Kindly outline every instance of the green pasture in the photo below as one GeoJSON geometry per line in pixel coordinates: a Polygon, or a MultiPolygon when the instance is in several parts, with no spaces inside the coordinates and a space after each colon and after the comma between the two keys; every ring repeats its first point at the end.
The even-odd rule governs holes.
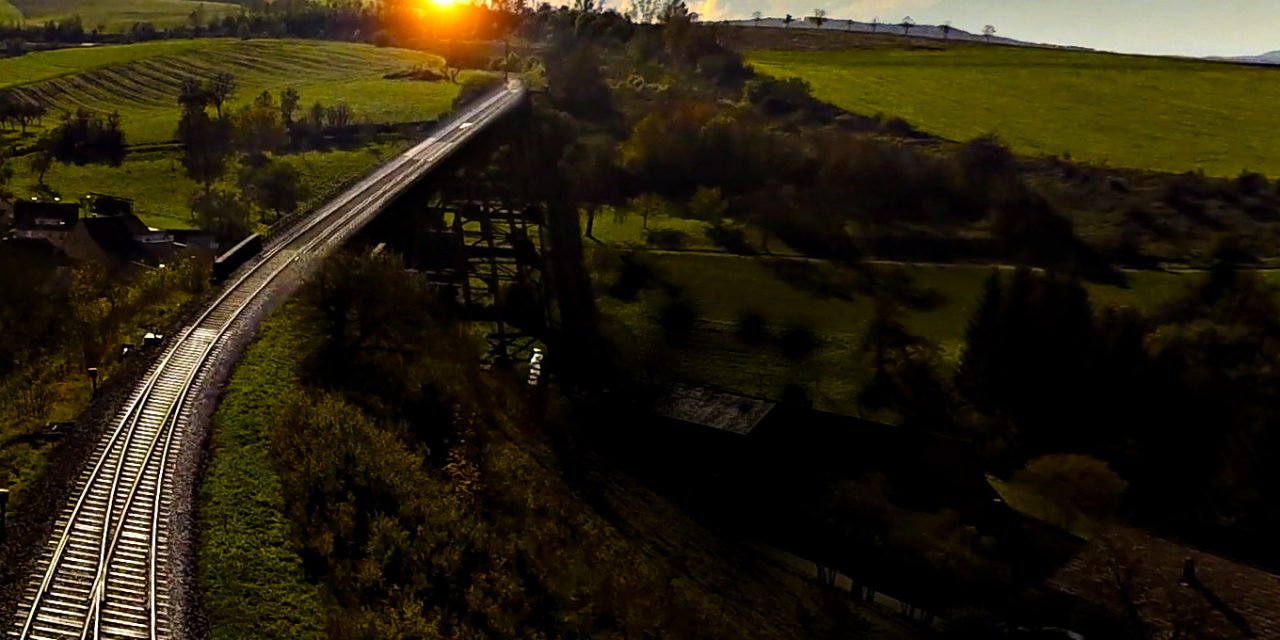
{"type": "MultiPolygon", "coordinates": [[[[194,0],[63,0],[9,0],[22,17],[34,22],[61,21],[79,16],[86,31],[97,30],[107,32],[125,30],[138,22],[149,22],[158,27],[164,27],[188,25],[192,12],[202,7],[204,23],[241,12],[241,6],[226,2],[203,2],[194,0]]],[[[3,16],[3,0],[0,0],[0,16],[3,16]]]]}
{"type": "MultiPolygon", "coordinates": [[[[648,257],[662,279],[678,284],[683,298],[693,303],[698,320],[689,340],[665,353],[651,354],[662,361],[653,363],[680,377],[755,395],[778,397],[789,383],[802,384],[821,409],[857,414],[856,394],[869,379],[872,364],[861,346],[876,305],[872,297],[855,293],[842,297],[824,293],[814,283],[826,277],[843,278],[829,266],[779,258],[737,256],[729,254],[649,252],[648,257]],[[736,336],[739,319],[747,312],[761,313],[775,338],[791,327],[805,327],[817,334],[821,346],[807,358],[788,359],[772,340],[760,345],[747,345],[736,336]]],[[[965,329],[980,298],[983,282],[994,271],[992,266],[950,265],[911,266],[880,264],[870,268],[881,275],[906,274],[917,287],[937,292],[939,304],[933,308],[904,311],[904,321],[912,332],[929,340],[937,349],[943,367],[952,368],[962,353],[965,329]]],[[[1087,284],[1094,306],[1128,306],[1148,311],[1177,296],[1203,276],[1195,273],[1130,272],[1128,288],[1087,284]]],[[[612,333],[638,354],[663,340],[658,320],[669,293],[655,289],[642,292],[638,301],[624,302],[602,295],[601,308],[613,322],[612,333]]]]}
{"type": "MultiPolygon", "coordinates": [[[[428,53],[348,43],[266,40],[187,40],[56,51],[0,61],[0,87],[8,86],[27,97],[47,104],[54,113],[83,108],[104,113],[118,111],[122,115],[129,145],[172,141],[180,112],[177,99],[184,78],[206,78],[220,72],[233,73],[239,84],[231,105],[247,103],[264,90],[276,94],[290,86],[301,93],[303,111],[316,102],[328,105],[343,101],[352,108],[358,121],[389,123],[428,121],[449,109],[459,87],[451,83],[384,79],[385,74],[418,66],[440,67],[441,59],[428,53]]],[[[45,119],[45,127],[56,123],[56,116],[45,119]]]]}
{"type": "Polygon", "coordinates": [[[835,51],[754,51],[746,57],[757,70],[776,77],[800,77],[810,82],[817,97],[852,112],[900,117],[928,132],[950,139],[965,140],[994,131],[1018,152],[1035,155],[1069,155],[1074,159],[1113,166],[1179,172],[1200,169],[1214,176],[1235,176],[1245,169],[1280,177],[1280,156],[1273,151],[1280,139],[1273,107],[1280,98],[1280,69],[1190,60],[1042,49],[967,45],[934,50],[878,49],[835,51]]]}

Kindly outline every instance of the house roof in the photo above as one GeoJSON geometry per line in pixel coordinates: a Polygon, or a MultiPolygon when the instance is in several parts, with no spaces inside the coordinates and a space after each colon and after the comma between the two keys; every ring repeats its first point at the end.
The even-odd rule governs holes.
{"type": "MultiPolygon", "coordinates": [[[[152,260],[152,256],[135,238],[135,225],[130,222],[129,217],[138,225],[142,224],[135,216],[126,216],[98,217],[82,219],[80,223],[89,237],[109,256],[127,261],[139,261],[148,262],[152,260]]],[[[146,227],[142,225],[143,233],[147,232],[146,227]]]]}
{"type": "Polygon", "coordinates": [[[749,433],[777,406],[775,402],[682,383],[677,383],[670,386],[667,391],[657,402],[655,411],[660,416],[742,435],[749,433]]]}
{"type": "Polygon", "coordinates": [[[1118,595],[1118,575],[1131,575],[1127,579],[1138,600],[1141,616],[1149,625],[1170,630],[1191,614],[1201,626],[1200,636],[1217,638],[1253,637],[1259,640],[1280,640],[1280,575],[1126,527],[1116,527],[1094,538],[1091,544],[1052,575],[1046,583],[1052,588],[1124,616],[1122,599],[1118,595]]]}
{"type": "Polygon", "coordinates": [[[75,203],[43,202],[20,200],[14,204],[14,225],[16,229],[33,231],[64,230],[70,231],[79,218],[79,205],[75,203]]]}

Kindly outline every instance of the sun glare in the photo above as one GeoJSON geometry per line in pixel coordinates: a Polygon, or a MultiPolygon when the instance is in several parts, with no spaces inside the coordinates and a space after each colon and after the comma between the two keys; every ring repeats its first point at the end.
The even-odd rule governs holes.
{"type": "Polygon", "coordinates": [[[429,0],[431,5],[438,9],[447,9],[451,8],[456,5],[458,0],[429,0]]]}

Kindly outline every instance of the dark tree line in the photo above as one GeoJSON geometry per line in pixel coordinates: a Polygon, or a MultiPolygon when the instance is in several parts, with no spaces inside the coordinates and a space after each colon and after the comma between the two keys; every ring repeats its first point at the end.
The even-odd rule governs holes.
{"type": "Polygon", "coordinates": [[[42,123],[43,119],[48,113],[48,108],[40,102],[29,99],[14,91],[0,91],[0,125],[8,129],[19,128],[24,135],[28,126],[42,123]]]}
{"type": "Polygon", "coordinates": [[[996,465],[1008,469],[1038,454],[1083,453],[1108,461],[1131,485],[1125,512],[1137,521],[1275,566],[1280,560],[1268,542],[1280,533],[1280,475],[1268,461],[1280,452],[1280,425],[1273,409],[1280,398],[1280,292],[1254,273],[1221,266],[1175,301],[1152,313],[1094,308],[1079,284],[1023,270],[1004,278],[993,275],[968,330],[966,349],[955,382],[960,401],[973,411],[969,425],[994,450],[996,465]]]}

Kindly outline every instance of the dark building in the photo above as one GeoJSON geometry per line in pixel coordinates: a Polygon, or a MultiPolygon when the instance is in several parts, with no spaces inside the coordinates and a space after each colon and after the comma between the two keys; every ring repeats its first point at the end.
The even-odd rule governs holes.
{"type": "Polygon", "coordinates": [[[47,240],[56,246],[60,246],[72,231],[80,217],[80,206],[75,203],[47,202],[20,200],[14,203],[13,222],[13,237],[25,239],[42,239],[47,240]]]}
{"type": "Polygon", "coordinates": [[[80,220],[63,243],[63,250],[74,260],[96,262],[113,271],[132,263],[158,267],[172,251],[170,242],[143,242],[154,235],[136,216],[130,215],[87,218],[80,220]]]}

